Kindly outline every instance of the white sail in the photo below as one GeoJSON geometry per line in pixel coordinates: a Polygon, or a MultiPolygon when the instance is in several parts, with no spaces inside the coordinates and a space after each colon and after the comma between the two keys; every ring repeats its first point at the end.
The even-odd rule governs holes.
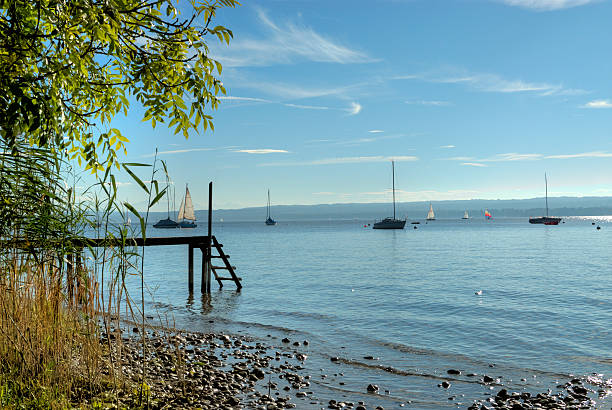
{"type": "Polygon", "coordinates": [[[183,219],[186,220],[195,221],[195,217],[194,208],[192,202],[191,196],[188,188],[186,188],[186,192],[184,201],[183,214],[183,219]]]}
{"type": "Polygon", "coordinates": [[[430,204],[430,208],[426,218],[428,220],[433,220],[435,219],[435,215],[433,209],[432,204],[430,204]]]}
{"type": "Polygon", "coordinates": [[[179,222],[183,220],[184,218],[185,207],[184,206],[184,199],[182,199],[181,202],[179,210],[177,219],[179,222]]]}
{"type": "Polygon", "coordinates": [[[463,219],[469,219],[468,211],[466,210],[464,214],[463,219]]]}

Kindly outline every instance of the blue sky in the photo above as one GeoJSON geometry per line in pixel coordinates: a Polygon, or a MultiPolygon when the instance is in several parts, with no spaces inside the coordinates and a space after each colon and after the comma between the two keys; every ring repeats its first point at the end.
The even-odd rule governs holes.
{"type": "MultiPolygon", "coordinates": [[[[141,113],[136,106],[126,118],[118,118],[116,123],[130,139],[127,161],[150,161],[157,146],[177,186],[178,197],[188,182],[197,209],[206,208],[207,181],[215,183],[215,208],[236,208],[265,205],[267,188],[271,190],[273,204],[305,204],[391,201],[390,159],[396,159],[396,185],[399,201],[466,199],[527,198],[544,195],[543,173],[548,172],[550,195],[605,196],[612,194],[612,53],[609,46],[612,35],[612,1],[577,0],[406,0],[366,1],[273,0],[262,2],[245,1],[239,8],[219,11],[217,22],[233,29],[234,39],[229,46],[211,43],[211,52],[224,66],[222,78],[228,92],[219,110],[215,112],[215,131],[191,135],[187,141],[160,124],[154,129],[138,120],[141,113]]],[[[135,185],[122,175],[122,196],[136,203],[144,199],[135,185]]]]}

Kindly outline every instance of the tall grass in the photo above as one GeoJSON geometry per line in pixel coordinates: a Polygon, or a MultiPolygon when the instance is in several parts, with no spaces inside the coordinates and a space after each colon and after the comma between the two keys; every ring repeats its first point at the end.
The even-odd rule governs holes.
{"type": "MultiPolygon", "coordinates": [[[[122,224],[124,208],[130,208],[140,221],[140,235],[146,236],[146,215],[142,218],[130,204],[118,204],[116,179],[109,171],[90,190],[89,200],[76,195],[70,164],[61,150],[35,148],[19,140],[9,147],[0,140],[0,407],[69,407],[77,403],[90,403],[100,391],[110,389],[116,391],[123,385],[121,355],[121,337],[103,339],[100,335],[121,327],[121,316],[142,319],[142,347],[144,352],[146,345],[144,323],[144,282],[141,281],[143,304],[135,310],[125,284],[129,272],[143,275],[136,263],[140,257],[130,242],[131,232],[122,224]],[[78,240],[88,232],[106,238],[118,239],[119,246],[81,250],[78,240]]],[[[148,188],[130,171],[149,196],[149,208],[163,196],[153,177],[148,188]]],[[[140,398],[144,384],[146,371],[143,353],[140,398]]]]}

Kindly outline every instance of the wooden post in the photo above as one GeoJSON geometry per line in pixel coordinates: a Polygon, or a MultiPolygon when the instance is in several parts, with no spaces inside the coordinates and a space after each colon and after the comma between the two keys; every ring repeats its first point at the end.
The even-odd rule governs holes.
{"type": "Polygon", "coordinates": [[[202,250],[202,270],[201,289],[201,293],[203,294],[211,292],[209,291],[210,287],[208,281],[209,279],[207,274],[208,270],[209,261],[210,259],[207,254],[207,249],[206,247],[202,247],[201,252],[202,250]]]}
{"type": "Polygon", "coordinates": [[[193,253],[194,247],[192,243],[191,243],[187,246],[189,247],[188,254],[188,281],[189,293],[191,294],[193,293],[194,283],[194,269],[193,253]]]}
{"type": "Polygon", "coordinates": [[[205,250],[203,249],[202,279],[201,288],[201,292],[207,294],[211,292],[211,274],[212,254],[211,249],[212,227],[212,182],[210,182],[209,185],[208,218],[208,235],[205,250]]]}
{"type": "Polygon", "coordinates": [[[208,262],[207,267],[207,293],[211,293],[211,282],[212,250],[211,246],[212,236],[212,220],[213,194],[212,190],[213,186],[212,180],[209,184],[209,193],[208,216],[208,248],[207,253],[208,259],[207,257],[208,262]]]}

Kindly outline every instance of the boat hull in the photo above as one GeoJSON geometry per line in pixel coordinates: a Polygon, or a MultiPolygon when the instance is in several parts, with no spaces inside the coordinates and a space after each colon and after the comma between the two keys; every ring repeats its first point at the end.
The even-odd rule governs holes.
{"type": "Polygon", "coordinates": [[[161,220],[154,224],[153,227],[159,229],[169,229],[178,228],[179,224],[169,218],[166,219],[162,220],[161,220]]]}
{"type": "Polygon", "coordinates": [[[556,225],[558,225],[562,218],[558,217],[531,217],[533,218],[529,218],[529,223],[532,224],[556,225]]]}
{"type": "Polygon", "coordinates": [[[179,227],[184,229],[187,228],[196,228],[197,226],[195,223],[195,222],[186,221],[182,221],[178,223],[179,227]]]}
{"type": "Polygon", "coordinates": [[[400,220],[389,218],[387,218],[383,220],[378,222],[374,222],[373,229],[404,229],[406,222],[405,220],[400,220]]]}
{"type": "Polygon", "coordinates": [[[268,218],[265,222],[265,224],[269,226],[273,226],[277,224],[277,222],[271,218],[268,218]]]}

